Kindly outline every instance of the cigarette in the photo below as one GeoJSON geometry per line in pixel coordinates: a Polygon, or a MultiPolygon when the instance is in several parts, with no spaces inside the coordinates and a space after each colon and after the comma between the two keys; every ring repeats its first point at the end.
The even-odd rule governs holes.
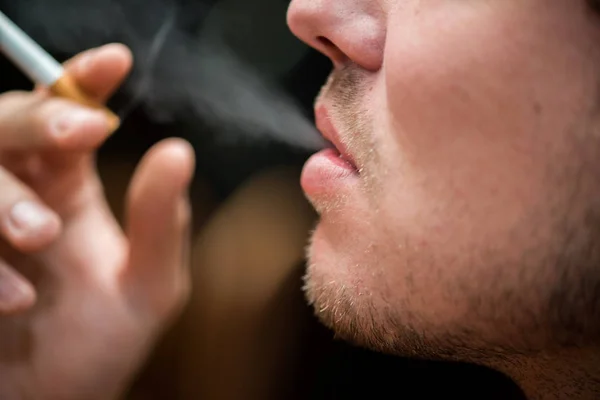
{"type": "Polygon", "coordinates": [[[78,86],[74,79],[67,74],[61,64],[56,60],[5,15],[0,10],[0,51],[12,62],[32,81],[37,84],[48,87],[52,94],[77,102],[82,105],[101,110],[106,114],[111,132],[116,131],[120,125],[120,118],[106,107],[95,101],[78,86]]]}

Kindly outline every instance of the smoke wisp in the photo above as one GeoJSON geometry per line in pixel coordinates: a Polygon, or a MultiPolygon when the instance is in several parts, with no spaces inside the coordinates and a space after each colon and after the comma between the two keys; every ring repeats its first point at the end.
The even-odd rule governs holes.
{"type": "MultiPolygon", "coordinates": [[[[115,41],[125,43],[132,49],[135,59],[134,69],[128,81],[132,100],[119,113],[126,117],[133,107],[141,104],[156,120],[179,120],[191,125],[203,123],[213,127],[229,141],[251,140],[266,141],[274,140],[308,150],[318,149],[324,146],[324,141],[293,99],[274,83],[246,64],[230,50],[218,36],[199,38],[185,29],[183,20],[190,9],[174,0],[88,0],[84,2],[76,0],[8,0],[0,3],[4,12],[43,46],[52,51],[73,54],[88,48],[115,41]]],[[[196,7],[197,19],[202,19],[208,7],[196,7]]]]}

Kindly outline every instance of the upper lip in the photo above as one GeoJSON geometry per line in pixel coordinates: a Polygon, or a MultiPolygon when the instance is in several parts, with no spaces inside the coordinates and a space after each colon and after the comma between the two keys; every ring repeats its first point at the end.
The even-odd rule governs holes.
{"type": "Polygon", "coordinates": [[[330,142],[338,151],[342,157],[344,159],[356,167],[355,162],[348,150],[347,145],[341,140],[340,136],[331,119],[328,111],[326,107],[321,105],[315,108],[315,114],[316,126],[326,140],[330,142]]]}

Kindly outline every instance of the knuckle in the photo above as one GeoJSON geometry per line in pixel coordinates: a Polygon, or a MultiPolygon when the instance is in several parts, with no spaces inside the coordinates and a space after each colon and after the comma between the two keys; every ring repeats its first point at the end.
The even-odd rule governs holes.
{"type": "Polygon", "coordinates": [[[59,125],[61,117],[68,111],[69,105],[67,101],[57,98],[46,98],[37,107],[33,107],[29,112],[29,116],[25,119],[28,126],[23,130],[28,132],[33,136],[30,141],[31,142],[51,147],[59,147],[62,143],[62,139],[59,133],[59,125]]]}
{"type": "Polygon", "coordinates": [[[55,122],[58,115],[59,117],[64,107],[60,102],[49,100],[41,107],[40,107],[33,112],[31,119],[32,126],[30,128],[33,132],[37,132],[40,137],[39,140],[43,143],[52,146],[58,146],[60,143],[60,138],[56,133],[57,128],[55,122]]]}

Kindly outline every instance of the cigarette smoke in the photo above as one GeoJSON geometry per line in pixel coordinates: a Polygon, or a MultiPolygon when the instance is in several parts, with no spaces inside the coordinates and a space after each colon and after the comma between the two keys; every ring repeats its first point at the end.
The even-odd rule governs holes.
{"type": "MultiPolygon", "coordinates": [[[[300,107],[281,89],[247,65],[230,50],[219,37],[202,37],[201,41],[185,28],[185,19],[189,18],[190,8],[171,0],[85,0],[20,0],[1,3],[4,12],[45,48],[67,54],[73,54],[88,48],[115,41],[127,44],[134,52],[135,64],[127,85],[132,91],[132,100],[121,110],[115,110],[124,117],[138,105],[146,108],[156,121],[183,121],[188,124],[201,123],[210,125],[223,134],[222,140],[274,140],[308,150],[320,149],[325,144],[309,119],[300,111],[300,107]]],[[[207,3],[196,2],[194,19],[201,20],[207,12],[207,3]]]]}

